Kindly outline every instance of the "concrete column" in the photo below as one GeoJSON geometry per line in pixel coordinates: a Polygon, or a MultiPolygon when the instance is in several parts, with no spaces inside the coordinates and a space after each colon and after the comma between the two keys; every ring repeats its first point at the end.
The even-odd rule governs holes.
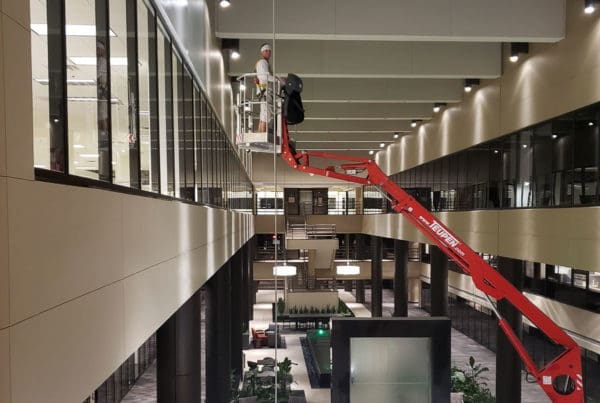
{"type": "Polygon", "coordinates": [[[404,317],[408,316],[408,241],[400,240],[394,240],[394,253],[395,261],[394,284],[394,311],[393,316],[399,317],[404,317]]]}
{"type": "MultiPolygon", "coordinates": [[[[498,326],[497,331],[496,375],[496,403],[509,403],[521,401],[521,359],[508,339],[502,330],[498,326]]],[[[504,257],[499,257],[498,264],[498,271],[521,292],[523,285],[523,280],[524,266],[522,261],[504,257]]],[[[504,317],[518,337],[521,338],[522,334],[522,316],[520,312],[505,300],[500,300],[497,305],[500,315],[504,317]]]]}
{"type": "Polygon", "coordinates": [[[430,246],[431,284],[431,316],[448,316],[448,257],[436,246],[430,246]]]}
{"type": "Polygon", "coordinates": [[[363,280],[356,280],[356,286],[355,299],[357,303],[363,303],[365,302],[365,298],[364,285],[365,281],[363,280]]]}
{"type": "Polygon", "coordinates": [[[383,243],[381,238],[373,235],[371,238],[371,302],[371,313],[372,317],[382,317],[382,258],[383,250],[382,252],[383,243]]]}
{"type": "Polygon", "coordinates": [[[175,402],[173,403],[199,402],[201,398],[201,306],[200,290],[198,291],[167,320],[159,329],[157,333],[157,399],[159,403],[175,402]]]}
{"type": "Polygon", "coordinates": [[[206,322],[206,402],[229,402],[230,386],[229,386],[231,357],[230,328],[230,280],[229,265],[225,264],[206,284],[207,295],[206,322]]]}

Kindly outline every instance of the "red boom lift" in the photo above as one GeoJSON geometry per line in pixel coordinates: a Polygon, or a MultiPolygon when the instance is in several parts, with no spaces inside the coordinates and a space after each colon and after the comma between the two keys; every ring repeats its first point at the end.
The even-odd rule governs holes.
{"type": "MultiPolygon", "coordinates": [[[[358,184],[375,186],[390,202],[394,210],[405,217],[434,243],[467,274],[471,276],[475,286],[485,294],[490,306],[497,318],[499,325],[523,361],[527,370],[553,402],[584,403],[583,383],[580,350],[576,342],[476,253],[457,236],[418,202],[384,174],[374,161],[366,158],[353,157],[319,152],[297,152],[291,147],[284,107],[281,121],[282,135],[281,155],[288,165],[301,172],[337,179],[358,184]],[[538,368],[515,333],[498,311],[491,298],[497,301],[506,299],[538,328],[555,343],[563,347],[565,350],[543,368],[538,368]],[[339,166],[323,168],[311,166],[311,157],[342,161],[339,166]]],[[[298,98],[302,88],[301,80],[294,76],[299,82],[299,88],[286,91],[285,98],[289,98],[296,91],[292,98],[298,98]]]]}

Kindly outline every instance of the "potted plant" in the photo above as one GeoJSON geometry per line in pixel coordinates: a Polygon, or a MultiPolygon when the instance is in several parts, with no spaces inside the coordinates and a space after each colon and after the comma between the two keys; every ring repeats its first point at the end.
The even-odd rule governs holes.
{"type": "Polygon", "coordinates": [[[451,391],[454,393],[463,393],[463,398],[465,403],[494,403],[496,400],[487,387],[485,380],[487,379],[480,374],[490,370],[486,367],[475,363],[475,359],[471,356],[469,359],[469,365],[467,369],[462,369],[452,365],[451,372],[451,391]]]}

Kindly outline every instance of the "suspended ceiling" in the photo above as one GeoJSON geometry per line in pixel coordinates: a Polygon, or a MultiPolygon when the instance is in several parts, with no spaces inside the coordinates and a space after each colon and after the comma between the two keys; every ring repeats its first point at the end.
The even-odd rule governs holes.
{"type": "Polygon", "coordinates": [[[368,156],[370,150],[377,151],[412,132],[411,121],[432,119],[434,103],[456,103],[462,100],[464,80],[468,78],[491,79],[501,76],[503,42],[558,42],[565,36],[565,0],[427,0],[276,0],[275,34],[273,30],[273,0],[232,0],[229,9],[217,8],[215,26],[216,37],[240,39],[241,58],[228,62],[228,74],[233,77],[250,72],[259,56],[258,48],[262,42],[275,40],[272,62],[276,75],[297,74],[304,79],[303,101],[306,109],[306,121],[292,128],[291,133],[298,143],[298,149],[331,150],[344,154],[368,156]]]}

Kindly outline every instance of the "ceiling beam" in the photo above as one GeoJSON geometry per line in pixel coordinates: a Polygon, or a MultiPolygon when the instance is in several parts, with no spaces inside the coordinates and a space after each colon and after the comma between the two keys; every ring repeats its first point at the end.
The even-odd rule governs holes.
{"type": "MultiPolygon", "coordinates": [[[[556,42],[565,37],[565,0],[437,0],[417,1],[395,0],[313,0],[276,0],[276,38],[282,39],[346,40],[441,41],[488,42],[556,42]]],[[[233,2],[231,7],[217,10],[216,36],[226,38],[257,39],[273,39],[273,0],[242,0],[233,2]]]]}
{"type": "MultiPolygon", "coordinates": [[[[380,42],[358,41],[311,41],[288,40],[277,41],[273,54],[272,66],[275,74],[286,74],[291,71],[301,77],[344,78],[498,78],[501,73],[501,47],[500,43],[430,42],[380,42]]],[[[255,62],[259,57],[259,50],[262,40],[240,40],[241,59],[230,60],[229,75],[238,76],[253,71],[255,62]]]]}

